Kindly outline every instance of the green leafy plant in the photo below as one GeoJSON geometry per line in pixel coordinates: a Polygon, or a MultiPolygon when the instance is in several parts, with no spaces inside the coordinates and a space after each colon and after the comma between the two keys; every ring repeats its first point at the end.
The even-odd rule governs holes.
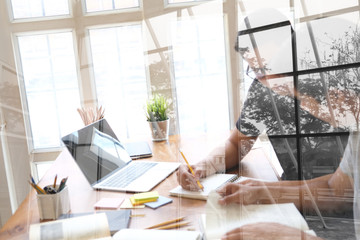
{"type": "Polygon", "coordinates": [[[163,121],[168,119],[168,110],[169,106],[168,101],[164,96],[157,94],[156,94],[146,102],[146,113],[147,121],[152,122],[159,121],[163,121]]]}

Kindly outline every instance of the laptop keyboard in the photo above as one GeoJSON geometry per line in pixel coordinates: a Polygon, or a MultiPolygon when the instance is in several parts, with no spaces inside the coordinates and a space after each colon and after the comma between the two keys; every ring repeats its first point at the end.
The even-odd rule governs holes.
{"type": "Polygon", "coordinates": [[[100,184],[100,186],[112,187],[117,188],[123,188],[127,186],[132,182],[142,175],[148,170],[153,167],[158,163],[154,162],[134,162],[125,170],[127,171],[122,171],[117,174],[108,180],[100,184]]]}

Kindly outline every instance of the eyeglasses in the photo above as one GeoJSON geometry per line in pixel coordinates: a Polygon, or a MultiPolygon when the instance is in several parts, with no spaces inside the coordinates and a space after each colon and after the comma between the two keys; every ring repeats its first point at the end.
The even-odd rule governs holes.
{"type": "Polygon", "coordinates": [[[250,67],[248,63],[246,71],[246,75],[250,78],[254,80],[256,78],[256,74],[255,74],[253,69],[251,68],[250,67]]]}

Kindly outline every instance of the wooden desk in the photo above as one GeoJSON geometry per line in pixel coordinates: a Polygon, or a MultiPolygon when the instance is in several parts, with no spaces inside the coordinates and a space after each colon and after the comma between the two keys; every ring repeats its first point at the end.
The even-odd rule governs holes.
{"type": "MultiPolygon", "coordinates": [[[[73,213],[89,212],[94,211],[93,205],[99,200],[104,197],[121,197],[128,198],[131,194],[107,191],[97,191],[92,188],[67,150],[63,150],[50,169],[40,181],[40,187],[52,182],[55,175],[57,174],[59,179],[69,176],[67,183],[69,190],[71,209],[73,213]]],[[[182,148],[191,163],[195,159],[199,160],[207,154],[212,148],[220,143],[224,143],[227,135],[225,134],[221,136],[205,136],[189,137],[171,136],[168,142],[150,142],[153,150],[153,157],[145,160],[156,161],[182,161],[177,149],[182,148]]],[[[130,220],[130,228],[144,228],[160,222],[179,217],[184,216],[192,223],[187,229],[199,229],[198,220],[200,214],[204,213],[205,201],[173,197],[173,203],[154,210],[149,208],[139,209],[132,209],[132,215],[145,214],[145,217],[135,217],[130,220]]],[[[28,239],[29,226],[34,223],[39,223],[39,215],[35,191],[33,189],[14,214],[3,227],[0,232],[0,239],[28,239]]],[[[174,173],[153,189],[159,192],[160,195],[169,197],[169,191],[173,188],[178,185],[176,174],[174,173]]],[[[265,159],[257,155],[257,159],[265,159]]]]}

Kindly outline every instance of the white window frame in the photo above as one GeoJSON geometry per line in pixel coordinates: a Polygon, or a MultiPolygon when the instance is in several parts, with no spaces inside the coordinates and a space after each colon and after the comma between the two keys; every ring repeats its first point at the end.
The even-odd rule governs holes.
{"type": "MultiPolygon", "coordinates": [[[[86,107],[92,107],[97,106],[95,82],[93,68],[90,57],[89,29],[95,29],[104,26],[120,26],[140,22],[144,24],[148,14],[154,14],[154,10],[159,15],[184,9],[211,1],[212,0],[205,0],[188,3],[176,4],[172,4],[169,10],[163,0],[153,0],[139,1],[140,6],[136,8],[109,10],[101,12],[85,13],[85,1],[73,1],[69,0],[70,11],[68,15],[49,17],[40,17],[25,19],[10,19],[10,24],[13,30],[12,35],[13,44],[18,74],[20,92],[22,105],[24,113],[25,129],[28,141],[28,149],[29,153],[41,153],[46,152],[61,151],[63,147],[35,149],[32,140],[30,120],[28,113],[28,108],[26,94],[20,61],[19,46],[16,39],[19,36],[45,33],[60,32],[66,30],[71,30],[73,34],[74,39],[75,59],[79,84],[81,106],[86,107]],[[79,48],[85,49],[79,54],[79,48]],[[30,24],[35,21],[37,24],[30,24]],[[158,8],[153,6],[158,5],[158,8]]],[[[233,51],[232,37],[224,36],[227,41],[225,41],[227,67],[229,111],[230,126],[234,126],[239,110],[235,110],[239,104],[235,103],[238,96],[232,86],[238,86],[239,78],[234,77],[237,67],[237,63],[233,63],[228,59],[235,59],[229,54],[237,54],[233,51]]],[[[224,23],[224,34],[237,32],[234,30],[230,30],[226,20],[224,23]]],[[[151,93],[151,79],[146,79],[149,84],[147,92],[151,93]]],[[[7,0],[9,13],[12,13],[10,0],[7,0]]],[[[175,92],[175,87],[170,88],[170,95],[174,96],[175,92]]],[[[175,86],[172,79],[170,85],[175,86]]],[[[175,132],[179,132],[177,128],[175,132]]]]}

